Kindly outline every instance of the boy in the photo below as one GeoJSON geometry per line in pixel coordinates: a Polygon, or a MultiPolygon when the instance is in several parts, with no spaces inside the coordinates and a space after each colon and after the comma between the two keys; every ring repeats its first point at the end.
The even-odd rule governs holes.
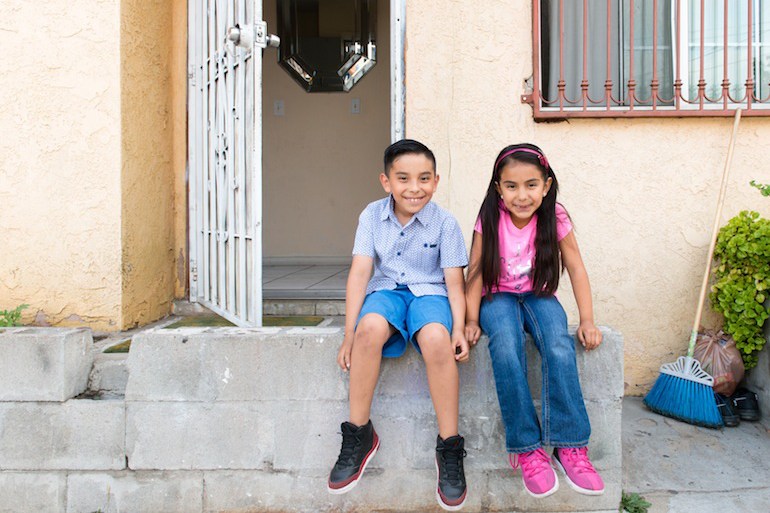
{"type": "Polygon", "coordinates": [[[463,268],[468,264],[466,248],[457,222],[452,215],[431,201],[439,180],[435,167],[435,156],[425,145],[413,140],[402,140],[391,145],[384,151],[384,172],[378,177],[388,197],[369,204],[360,216],[354,244],[352,263],[347,283],[345,335],[337,359],[342,370],[350,372],[350,421],[342,423],[342,449],[328,480],[328,492],[335,494],[346,493],[358,483],[367,465],[379,447],[379,440],[369,417],[382,357],[399,357],[405,352],[408,340],[422,354],[439,429],[436,451],[438,503],[446,510],[459,510],[465,502],[466,488],[463,466],[464,440],[458,433],[458,410],[459,380],[456,362],[468,360],[469,346],[464,334],[465,306],[463,268]]]}

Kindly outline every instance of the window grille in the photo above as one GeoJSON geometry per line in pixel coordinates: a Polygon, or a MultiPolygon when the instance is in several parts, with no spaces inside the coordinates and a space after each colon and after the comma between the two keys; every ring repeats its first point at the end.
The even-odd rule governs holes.
{"type": "Polygon", "coordinates": [[[533,105],[536,119],[579,117],[731,116],[736,107],[744,109],[744,116],[770,116],[770,3],[766,0],[533,0],[533,27],[534,73],[531,92],[522,98],[533,105]]]}

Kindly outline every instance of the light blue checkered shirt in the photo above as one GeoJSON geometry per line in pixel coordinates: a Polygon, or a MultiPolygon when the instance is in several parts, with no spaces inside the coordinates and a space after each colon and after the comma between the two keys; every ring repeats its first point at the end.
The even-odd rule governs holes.
{"type": "Polygon", "coordinates": [[[360,215],[352,254],[372,257],[374,261],[374,273],[368,284],[366,294],[385,289],[393,290],[399,285],[406,285],[415,296],[432,295],[448,296],[443,269],[468,266],[468,258],[462,233],[456,220],[451,214],[431,201],[410,219],[406,225],[402,227],[393,210],[392,195],[369,204],[360,215]]]}

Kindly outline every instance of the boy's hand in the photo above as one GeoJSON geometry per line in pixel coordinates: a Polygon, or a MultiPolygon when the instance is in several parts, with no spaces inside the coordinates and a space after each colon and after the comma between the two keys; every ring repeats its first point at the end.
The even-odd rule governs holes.
{"type": "Polygon", "coordinates": [[[467,340],[471,346],[475,346],[479,339],[481,335],[482,331],[477,321],[470,321],[466,323],[465,332],[465,336],[467,340]]]}
{"type": "Polygon", "coordinates": [[[596,327],[592,321],[582,321],[577,330],[578,339],[587,351],[593,350],[601,344],[602,340],[602,332],[596,327]]]}
{"type": "Polygon", "coordinates": [[[353,335],[351,334],[350,336],[346,333],[344,337],[343,342],[338,352],[337,358],[337,362],[341,369],[345,372],[349,371],[350,367],[352,347],[353,343],[353,335]]]}
{"type": "Polygon", "coordinates": [[[459,362],[466,362],[469,358],[470,347],[467,340],[463,329],[458,330],[453,330],[452,337],[452,343],[455,354],[455,360],[459,362]]]}

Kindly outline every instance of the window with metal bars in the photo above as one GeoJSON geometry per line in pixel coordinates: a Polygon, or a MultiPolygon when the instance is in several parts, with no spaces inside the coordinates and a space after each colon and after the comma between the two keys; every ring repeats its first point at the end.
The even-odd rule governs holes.
{"type": "Polygon", "coordinates": [[[536,119],[579,117],[729,116],[737,107],[744,108],[744,115],[770,116],[770,3],[766,0],[533,0],[533,24],[535,68],[532,93],[524,96],[534,106],[536,119]]]}

